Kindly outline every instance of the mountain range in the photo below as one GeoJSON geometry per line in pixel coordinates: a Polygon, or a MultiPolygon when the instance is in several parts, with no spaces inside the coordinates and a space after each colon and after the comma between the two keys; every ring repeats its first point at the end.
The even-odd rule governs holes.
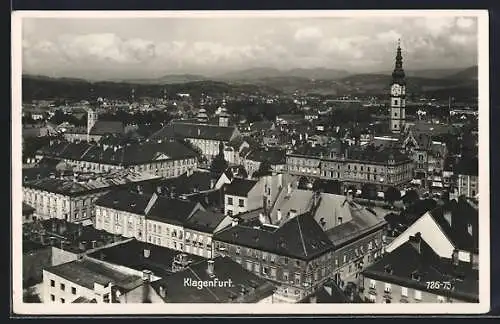
{"type": "MultiPolygon", "coordinates": [[[[391,72],[370,73],[362,74],[351,74],[347,71],[342,70],[315,68],[317,69],[293,69],[285,71],[272,68],[254,68],[241,71],[228,73],[210,77],[196,74],[180,74],[166,75],[160,78],[116,80],[93,82],[81,79],[69,78],[53,78],[42,76],[23,75],[23,96],[28,95],[29,97],[41,95],[40,91],[47,85],[52,88],[54,82],[61,83],[61,88],[71,92],[71,84],[81,86],[82,83],[95,88],[104,90],[108,88],[119,89],[119,93],[125,95],[132,87],[136,88],[136,93],[144,91],[149,94],[160,93],[164,88],[167,92],[192,90],[196,92],[208,89],[230,92],[242,90],[256,90],[268,93],[292,93],[298,90],[304,93],[313,93],[323,95],[344,95],[348,94],[369,95],[375,95],[387,93],[391,80],[391,72]],[[24,92],[30,89],[31,95],[24,92]]],[[[410,71],[406,71],[408,92],[416,93],[445,94],[448,90],[454,93],[449,95],[477,96],[478,66],[456,69],[433,69],[410,71]]],[[[58,92],[48,91],[54,95],[58,92]]]]}

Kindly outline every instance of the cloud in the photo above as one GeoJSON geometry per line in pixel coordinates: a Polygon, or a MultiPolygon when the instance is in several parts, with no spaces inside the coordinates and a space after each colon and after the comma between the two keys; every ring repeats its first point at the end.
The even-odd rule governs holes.
{"type": "Polygon", "coordinates": [[[91,76],[96,70],[105,75],[109,70],[109,78],[131,74],[143,77],[173,73],[189,73],[216,74],[231,70],[267,66],[285,69],[298,67],[307,68],[321,67],[343,69],[361,72],[375,72],[392,69],[397,39],[401,38],[405,67],[411,69],[458,66],[463,67],[477,63],[477,20],[470,17],[417,17],[320,19],[274,19],[269,23],[265,20],[240,20],[236,23],[185,20],[178,26],[179,20],[171,20],[134,22],[134,28],[130,28],[130,21],[124,20],[112,29],[113,22],[97,26],[90,21],[72,24],[70,19],[65,25],[60,21],[44,20],[43,24],[31,21],[23,36],[23,69],[29,73],[49,73],[71,74],[78,68],[83,67],[91,76]]]}
{"type": "Polygon", "coordinates": [[[299,42],[307,42],[316,41],[322,38],[323,37],[323,33],[320,28],[314,27],[304,27],[306,28],[301,28],[299,29],[295,32],[294,39],[299,42]]]}

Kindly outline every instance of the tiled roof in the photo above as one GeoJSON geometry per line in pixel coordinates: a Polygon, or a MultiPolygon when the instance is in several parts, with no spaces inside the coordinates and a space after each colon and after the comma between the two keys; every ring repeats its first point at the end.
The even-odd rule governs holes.
{"type": "Polygon", "coordinates": [[[104,207],[116,210],[123,211],[139,215],[143,215],[151,196],[138,194],[128,190],[114,190],[100,197],[95,203],[96,206],[104,207]]]}
{"type": "Polygon", "coordinates": [[[124,126],[122,122],[118,121],[108,121],[98,120],[94,125],[90,131],[90,135],[95,135],[116,134],[122,134],[124,131],[124,126]]]}
{"type": "Polygon", "coordinates": [[[470,251],[477,254],[479,245],[478,234],[479,217],[478,210],[472,206],[464,199],[459,199],[457,203],[453,201],[446,206],[440,206],[428,212],[456,248],[461,250],[470,251]],[[451,211],[451,224],[446,220],[445,215],[446,210],[451,211]],[[472,225],[472,235],[468,231],[468,225],[472,225]]]}
{"type": "Polygon", "coordinates": [[[250,131],[254,132],[258,132],[266,130],[270,130],[274,124],[272,121],[258,121],[250,124],[250,131]]]}
{"type": "Polygon", "coordinates": [[[218,141],[229,142],[235,132],[235,128],[231,127],[224,127],[216,125],[186,123],[183,121],[172,121],[170,124],[165,126],[159,131],[151,136],[150,139],[155,140],[175,137],[205,139],[218,141]]]}
{"type": "Polygon", "coordinates": [[[88,259],[83,259],[65,263],[45,269],[47,271],[63,278],[71,282],[92,290],[94,289],[94,283],[97,283],[106,286],[110,283],[114,285],[126,285],[132,282],[143,279],[141,277],[123,273],[104,265],[88,259]]]}
{"type": "Polygon", "coordinates": [[[151,180],[158,179],[159,177],[145,173],[141,173],[130,170],[122,169],[124,170],[115,170],[105,174],[101,174],[97,175],[93,174],[82,174],[78,176],[76,180],[72,177],[66,177],[62,179],[58,177],[52,178],[43,178],[24,182],[23,187],[29,188],[67,195],[86,193],[96,191],[108,190],[112,188],[130,186],[131,184],[151,180]]]}
{"type": "Polygon", "coordinates": [[[162,222],[167,222],[173,224],[177,224],[182,225],[195,211],[197,207],[196,203],[186,200],[172,199],[160,196],[155,203],[149,212],[146,216],[146,218],[162,222]]]}
{"type": "Polygon", "coordinates": [[[214,239],[220,241],[248,247],[257,249],[304,260],[310,260],[325,253],[334,247],[324,232],[309,213],[294,217],[277,229],[262,228],[258,228],[242,225],[238,225],[230,227],[215,234],[214,239]]]}
{"type": "Polygon", "coordinates": [[[190,229],[207,233],[212,233],[227,216],[221,213],[215,213],[210,211],[198,210],[190,217],[184,222],[184,227],[190,229]]]}
{"type": "Polygon", "coordinates": [[[329,238],[336,247],[341,246],[359,237],[369,231],[379,229],[387,223],[370,212],[364,207],[352,201],[347,201],[345,196],[331,194],[321,193],[319,204],[316,210],[314,217],[317,222],[325,231],[329,238]],[[340,216],[342,219],[342,224],[337,223],[340,216]]]}
{"type": "Polygon", "coordinates": [[[168,179],[163,179],[155,183],[151,182],[150,185],[144,185],[143,188],[144,192],[152,193],[156,191],[158,186],[162,187],[162,192],[174,191],[177,195],[197,193],[195,192],[210,190],[211,188],[210,186],[211,176],[209,172],[196,171],[189,174],[185,173],[177,177],[168,179]]]}
{"type": "Polygon", "coordinates": [[[409,157],[396,149],[383,148],[378,150],[352,148],[348,150],[347,161],[359,161],[379,163],[387,163],[389,159],[393,160],[397,163],[404,162],[408,162],[412,160],[409,157]]]}
{"type": "Polygon", "coordinates": [[[225,302],[254,303],[273,294],[275,290],[275,286],[268,281],[248,271],[229,257],[218,257],[214,259],[214,277],[210,276],[207,270],[208,266],[207,261],[204,261],[191,264],[188,268],[165,278],[156,281],[150,284],[158,293],[161,285],[166,289],[166,295],[164,299],[166,302],[177,303],[221,303],[225,302]],[[232,280],[232,287],[204,287],[200,290],[195,287],[186,287],[183,282],[187,279],[194,281],[209,281],[214,279],[216,277],[220,283],[228,280],[232,280]]]}
{"type": "Polygon", "coordinates": [[[286,153],[284,150],[276,149],[270,149],[268,148],[264,149],[260,148],[262,149],[257,149],[250,152],[246,157],[246,159],[254,161],[262,162],[267,161],[274,165],[275,164],[286,164],[286,153]]]}
{"type": "Polygon", "coordinates": [[[225,194],[230,195],[232,195],[242,197],[246,197],[248,194],[257,183],[259,181],[253,180],[237,178],[234,178],[232,182],[229,184],[225,185],[225,194]]]}
{"type": "Polygon", "coordinates": [[[438,295],[456,298],[470,302],[478,302],[479,296],[478,271],[474,269],[469,263],[461,262],[457,265],[453,265],[450,259],[440,258],[428,244],[421,238],[420,252],[417,247],[419,245],[414,243],[410,240],[400,246],[393,251],[384,255],[380,260],[363,271],[363,275],[367,278],[375,279],[384,282],[397,284],[404,287],[408,287],[438,295]],[[427,281],[442,282],[450,282],[453,288],[451,289],[442,289],[432,289],[427,288],[427,281]],[[412,273],[417,272],[420,276],[420,280],[412,279],[412,273]]]}
{"type": "MultiPolygon", "coordinates": [[[[170,275],[172,272],[172,263],[175,256],[182,252],[135,240],[101,249],[88,255],[91,256],[90,257],[110,263],[127,267],[139,271],[148,270],[152,271],[154,276],[164,277],[170,275]],[[145,257],[144,250],[149,250],[149,257],[145,257]]],[[[195,255],[190,255],[188,257],[195,262],[205,259],[195,255]]]]}
{"type": "Polygon", "coordinates": [[[122,165],[126,166],[151,162],[161,157],[162,160],[176,160],[197,157],[196,153],[180,143],[175,141],[162,141],[160,142],[146,142],[118,147],[106,146],[101,146],[84,142],[76,143],[60,142],[39,150],[39,154],[55,158],[68,159],[83,161],[105,163],[115,165],[122,165]]]}

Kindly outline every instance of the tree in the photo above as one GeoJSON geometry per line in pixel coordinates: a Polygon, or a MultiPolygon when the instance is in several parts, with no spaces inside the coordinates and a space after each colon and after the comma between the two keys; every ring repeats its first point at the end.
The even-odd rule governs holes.
{"type": "Polygon", "coordinates": [[[404,204],[407,205],[411,205],[415,203],[415,202],[419,200],[419,196],[416,190],[412,189],[411,189],[406,192],[406,193],[402,198],[404,204]]]}
{"type": "Polygon", "coordinates": [[[265,160],[261,162],[259,166],[259,169],[253,173],[252,177],[256,178],[268,175],[270,175],[272,172],[271,164],[266,160],[265,160]]]}
{"type": "Polygon", "coordinates": [[[225,160],[224,155],[224,145],[221,141],[219,144],[219,152],[218,154],[212,161],[210,168],[211,177],[214,179],[218,179],[222,174],[228,167],[228,162],[225,160]]]}
{"type": "Polygon", "coordinates": [[[401,199],[401,194],[399,190],[397,188],[393,187],[389,187],[384,194],[384,197],[386,201],[392,205],[394,204],[394,202],[400,199],[401,199]]]}

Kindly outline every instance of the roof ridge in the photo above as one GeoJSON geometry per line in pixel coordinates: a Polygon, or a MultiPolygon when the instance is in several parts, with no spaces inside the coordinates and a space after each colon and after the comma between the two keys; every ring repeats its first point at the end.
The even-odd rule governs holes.
{"type": "Polygon", "coordinates": [[[308,255],[304,240],[300,224],[298,217],[300,216],[297,216],[295,217],[297,222],[300,235],[300,238],[304,251],[306,257],[308,255]]]}

